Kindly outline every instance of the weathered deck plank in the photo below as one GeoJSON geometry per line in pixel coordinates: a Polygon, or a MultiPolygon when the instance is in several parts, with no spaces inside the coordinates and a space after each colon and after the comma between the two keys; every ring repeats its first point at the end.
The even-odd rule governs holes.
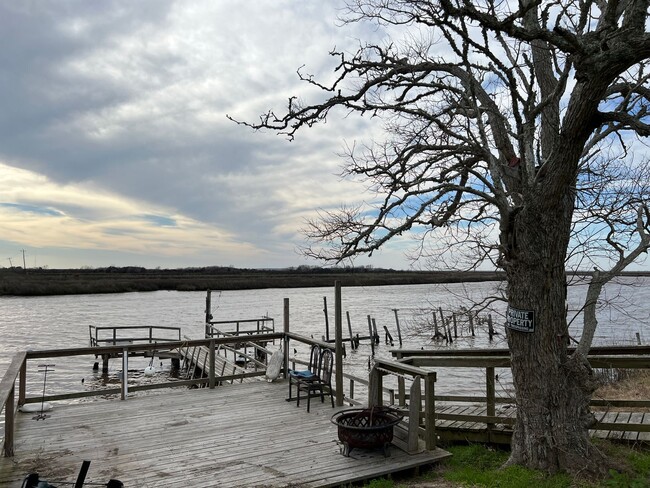
{"type": "MultiPolygon", "coordinates": [[[[436,420],[436,430],[437,434],[443,442],[452,442],[462,440],[474,442],[491,442],[508,443],[512,432],[512,426],[502,423],[497,423],[489,430],[486,424],[466,417],[487,417],[487,410],[485,406],[477,406],[464,408],[454,405],[438,405],[436,407],[436,415],[445,417],[445,420],[436,420]],[[459,416],[458,420],[446,418],[450,415],[459,416]]],[[[615,412],[595,412],[596,419],[605,424],[618,424],[623,425],[631,423],[650,425],[650,413],[615,412]]],[[[617,430],[596,427],[598,428],[590,430],[590,434],[595,437],[616,441],[650,441],[650,432],[644,432],[617,430]]],[[[500,411],[497,416],[504,418],[513,418],[517,415],[515,407],[500,411]]]]}
{"type": "Polygon", "coordinates": [[[120,479],[127,486],[149,487],[188,486],[189,482],[197,486],[303,486],[310,487],[335,486],[431,463],[447,455],[443,450],[409,455],[393,447],[389,458],[384,458],[382,451],[353,450],[349,458],[341,456],[335,426],[329,420],[334,411],[329,403],[313,402],[311,412],[285,400],[287,392],[286,383],[268,383],[259,381],[191,391],[181,389],[131,398],[126,401],[106,400],[83,404],[55,406],[46,420],[32,420],[33,414],[20,414],[16,427],[15,458],[0,458],[0,486],[19,487],[27,473],[38,472],[43,479],[54,481],[73,481],[83,460],[91,460],[87,481],[104,482],[111,478],[120,479]]]}

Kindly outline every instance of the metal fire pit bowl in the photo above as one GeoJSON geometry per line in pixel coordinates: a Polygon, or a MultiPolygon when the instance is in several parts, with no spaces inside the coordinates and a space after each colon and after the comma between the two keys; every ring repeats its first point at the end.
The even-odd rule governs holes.
{"type": "Polygon", "coordinates": [[[347,457],[353,448],[359,448],[372,449],[382,447],[385,456],[389,455],[388,447],[393,439],[393,427],[402,420],[404,415],[398,411],[389,407],[380,407],[350,409],[337,412],[332,416],[331,421],[338,426],[338,438],[343,444],[342,454],[347,457]]]}

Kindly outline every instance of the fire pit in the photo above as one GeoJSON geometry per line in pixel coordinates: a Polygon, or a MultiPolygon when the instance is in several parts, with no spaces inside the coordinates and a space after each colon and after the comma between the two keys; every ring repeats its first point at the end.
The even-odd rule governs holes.
{"type": "Polygon", "coordinates": [[[364,409],[348,409],[336,413],[331,417],[332,422],[338,426],[338,436],[343,445],[342,454],[347,457],[353,448],[363,448],[370,449],[382,447],[385,457],[389,455],[388,448],[393,438],[393,428],[404,417],[400,412],[389,407],[378,406],[364,409]]]}

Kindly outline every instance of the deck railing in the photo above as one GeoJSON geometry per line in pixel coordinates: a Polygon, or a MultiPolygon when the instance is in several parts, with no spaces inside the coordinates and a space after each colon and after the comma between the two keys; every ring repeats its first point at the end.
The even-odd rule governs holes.
{"type": "Polygon", "coordinates": [[[238,335],[242,336],[246,334],[250,335],[255,334],[271,333],[275,332],[275,323],[273,318],[269,317],[263,317],[256,319],[233,320],[219,321],[207,321],[205,325],[205,338],[228,336],[229,335],[238,335]]]}
{"type": "Polygon", "coordinates": [[[161,326],[99,326],[89,325],[90,345],[93,347],[134,343],[151,343],[181,341],[181,327],[161,326]]]}
{"type": "MultiPolygon", "coordinates": [[[[435,401],[442,402],[484,404],[486,408],[486,415],[475,415],[444,413],[435,414],[438,420],[484,423],[490,429],[496,424],[513,425],[515,419],[511,416],[498,415],[496,405],[502,403],[515,403],[515,398],[496,395],[496,379],[495,368],[510,368],[510,357],[505,349],[495,350],[480,350],[434,351],[397,349],[391,351],[400,363],[428,369],[445,368],[481,368],[485,370],[485,396],[449,395],[435,395],[435,401]]],[[[587,359],[593,368],[604,369],[650,369],[650,347],[645,346],[625,347],[594,347],[587,359]]],[[[622,400],[593,398],[589,404],[593,407],[645,409],[650,408],[650,400],[622,400]]],[[[600,421],[592,429],[631,432],[650,432],[650,425],[639,423],[616,423],[600,421]]],[[[398,404],[403,405],[407,397],[402,382],[398,390],[398,404]]]]}

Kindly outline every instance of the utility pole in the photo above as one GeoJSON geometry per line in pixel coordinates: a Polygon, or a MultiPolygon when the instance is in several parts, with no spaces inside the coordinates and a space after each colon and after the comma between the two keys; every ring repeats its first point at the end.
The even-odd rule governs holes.
{"type": "Polygon", "coordinates": [[[10,268],[13,268],[13,264],[12,263],[11,258],[6,258],[9,260],[10,264],[10,268]]]}
{"type": "Polygon", "coordinates": [[[23,263],[23,267],[25,272],[27,268],[26,268],[25,251],[26,250],[22,249],[23,263]]]}

